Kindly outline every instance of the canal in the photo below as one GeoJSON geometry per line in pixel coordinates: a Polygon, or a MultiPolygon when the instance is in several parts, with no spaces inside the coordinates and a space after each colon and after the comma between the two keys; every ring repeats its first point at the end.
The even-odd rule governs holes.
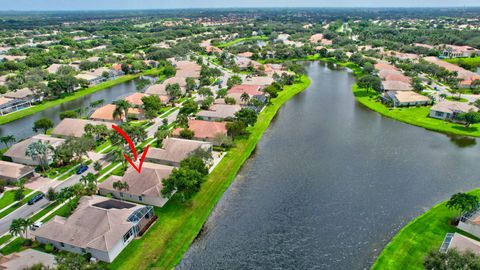
{"type": "Polygon", "coordinates": [[[408,222],[434,205],[449,198],[452,193],[473,189],[478,186],[480,148],[475,139],[451,137],[389,119],[365,108],[354,100],[351,89],[355,79],[349,71],[331,69],[324,64],[313,62],[306,65],[312,84],[308,89],[293,98],[284,105],[258,145],[254,154],[245,164],[236,179],[215,208],[201,233],[187,252],[177,269],[368,269],[387,242],[408,222]]]}
{"type": "Polygon", "coordinates": [[[91,102],[103,99],[105,104],[111,103],[111,102],[136,91],[136,86],[134,81],[129,81],[94,93],[47,109],[42,111],[8,123],[0,125],[0,136],[10,135],[14,135],[17,140],[29,137],[35,134],[32,129],[34,122],[42,117],[46,117],[54,121],[55,125],[61,121],[59,116],[60,112],[68,110],[73,110],[81,108],[88,108],[91,102]]]}

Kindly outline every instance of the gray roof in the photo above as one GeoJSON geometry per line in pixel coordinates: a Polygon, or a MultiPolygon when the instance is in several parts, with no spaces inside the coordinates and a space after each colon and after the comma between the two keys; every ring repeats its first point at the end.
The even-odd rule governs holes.
{"type": "Polygon", "coordinates": [[[212,144],[208,142],[199,141],[193,140],[189,140],[177,138],[167,138],[163,140],[163,148],[150,148],[146,155],[146,159],[154,161],[155,160],[167,162],[172,162],[177,163],[184,159],[191,153],[199,148],[211,148],[212,144]]]}
{"type": "Polygon", "coordinates": [[[20,164],[11,162],[4,161],[0,160],[0,178],[17,179],[22,177],[33,172],[34,171],[33,167],[20,164]]]}
{"type": "Polygon", "coordinates": [[[101,121],[97,121],[82,119],[65,118],[56,126],[52,132],[52,135],[62,136],[66,136],[81,137],[85,133],[84,129],[87,124],[98,125],[106,125],[107,129],[111,129],[113,123],[105,122],[101,121]]]}
{"type": "Polygon", "coordinates": [[[8,151],[4,153],[4,157],[5,156],[12,158],[16,158],[23,159],[32,160],[30,157],[26,156],[25,152],[28,146],[29,145],[34,142],[38,141],[47,142],[54,147],[57,147],[65,141],[64,139],[54,137],[47,135],[41,134],[39,134],[32,137],[19,142],[10,147],[8,151]]]}
{"type": "Polygon", "coordinates": [[[56,216],[32,233],[36,236],[82,248],[89,248],[104,251],[111,251],[117,243],[123,239],[124,234],[126,234],[134,224],[127,219],[137,210],[145,207],[140,205],[128,202],[129,207],[100,207],[101,203],[108,204],[121,203],[121,201],[99,196],[83,196],[80,200],[77,208],[70,217],[66,218],[56,216]]]}
{"type": "Polygon", "coordinates": [[[237,112],[241,109],[241,105],[232,105],[214,104],[208,109],[210,110],[203,110],[198,113],[197,116],[202,117],[210,117],[222,119],[230,117],[234,117],[236,112],[237,112]]]}
{"type": "Polygon", "coordinates": [[[111,176],[106,180],[100,184],[99,183],[99,188],[113,191],[113,183],[117,181],[122,181],[127,183],[129,187],[128,191],[125,193],[136,195],[154,196],[158,197],[161,196],[161,191],[163,187],[162,179],[167,178],[170,174],[174,167],[163,165],[146,162],[144,162],[142,167],[141,174],[131,167],[129,167],[123,177],[115,176],[111,176]]]}
{"type": "Polygon", "coordinates": [[[436,111],[448,113],[454,113],[452,112],[461,113],[465,113],[471,111],[478,111],[478,109],[474,106],[468,104],[468,103],[452,101],[441,101],[431,107],[431,110],[436,111]]]}

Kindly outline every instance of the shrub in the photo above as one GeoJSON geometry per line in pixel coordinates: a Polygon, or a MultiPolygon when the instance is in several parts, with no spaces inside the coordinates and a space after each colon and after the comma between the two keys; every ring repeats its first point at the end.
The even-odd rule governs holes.
{"type": "Polygon", "coordinates": [[[44,249],[46,249],[44,250],[48,253],[50,253],[54,251],[54,247],[53,245],[49,243],[50,244],[46,244],[44,249]]]}

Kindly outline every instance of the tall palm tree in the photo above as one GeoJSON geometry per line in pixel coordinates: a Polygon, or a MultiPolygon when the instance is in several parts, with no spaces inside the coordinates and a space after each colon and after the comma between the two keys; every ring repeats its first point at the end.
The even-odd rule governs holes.
{"type": "Polygon", "coordinates": [[[22,234],[23,230],[23,223],[22,219],[13,219],[9,228],[9,231],[11,235],[15,236],[19,236],[22,234]]]}
{"type": "Polygon", "coordinates": [[[10,143],[12,143],[16,141],[15,137],[12,135],[6,135],[8,136],[4,136],[0,137],[0,142],[4,144],[6,148],[8,148],[10,143]]]}
{"type": "Polygon", "coordinates": [[[50,148],[50,144],[47,142],[40,141],[36,141],[28,145],[25,152],[25,155],[33,159],[34,160],[38,160],[41,167],[44,172],[47,166],[48,168],[48,155],[50,148]]]}
{"type": "Polygon", "coordinates": [[[131,104],[126,100],[122,99],[115,102],[116,107],[113,113],[113,118],[119,118],[123,121],[124,118],[127,119],[128,111],[131,106],[131,104]]]}
{"type": "MultiPolygon", "coordinates": [[[[129,190],[129,186],[127,182],[117,181],[112,184],[112,185],[114,189],[120,191],[120,192],[125,190],[127,191],[129,190]]],[[[122,197],[121,199],[123,199],[122,197]]]]}
{"type": "Polygon", "coordinates": [[[245,92],[241,94],[240,99],[243,103],[244,101],[244,104],[248,103],[249,99],[250,101],[250,96],[245,92]]]}
{"type": "Polygon", "coordinates": [[[22,228],[26,239],[27,237],[28,239],[28,229],[33,225],[34,221],[31,218],[21,219],[22,224],[22,228]]]}

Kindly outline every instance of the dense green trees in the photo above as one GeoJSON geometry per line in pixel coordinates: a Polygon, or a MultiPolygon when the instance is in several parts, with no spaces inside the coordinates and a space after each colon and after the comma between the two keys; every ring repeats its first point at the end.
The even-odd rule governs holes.
{"type": "Polygon", "coordinates": [[[45,135],[49,129],[52,128],[53,128],[54,124],[53,121],[45,117],[39,119],[34,122],[33,131],[37,132],[42,129],[45,135]]]}

